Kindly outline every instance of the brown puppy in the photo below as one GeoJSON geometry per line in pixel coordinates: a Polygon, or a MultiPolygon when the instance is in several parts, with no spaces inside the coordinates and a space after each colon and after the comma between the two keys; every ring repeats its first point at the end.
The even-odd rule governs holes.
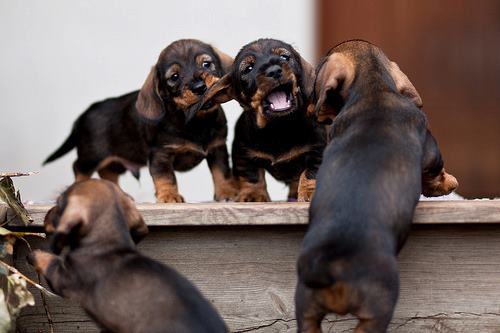
{"type": "Polygon", "coordinates": [[[291,45],[275,39],[261,39],[245,45],[237,55],[231,71],[213,86],[204,97],[203,102],[224,102],[231,99],[236,99],[244,109],[236,125],[232,150],[233,172],[239,184],[240,190],[237,201],[269,201],[264,175],[265,170],[278,180],[283,182],[289,186],[288,200],[309,201],[314,191],[315,177],[326,141],[324,127],[306,115],[307,108],[314,79],[314,70],[310,64],[305,61],[291,45]]]}
{"type": "Polygon", "coordinates": [[[226,144],[227,128],[226,119],[222,108],[217,104],[208,104],[202,109],[194,112],[201,96],[225,73],[232,63],[232,58],[207,44],[197,40],[186,39],[175,41],[163,50],[140,91],[136,91],[116,98],[111,98],[94,104],[78,118],[69,137],[58,150],[48,157],[45,163],[55,160],[76,147],[78,157],[73,166],[76,181],[90,178],[94,171],[98,171],[101,178],[118,183],[119,175],[129,170],[138,178],[140,168],[148,163],[155,184],[157,202],[182,202],[183,198],[178,191],[174,170],[183,171],[190,170],[206,158],[214,181],[214,199],[218,201],[234,199],[237,192],[232,180],[226,144]]]}
{"type": "Polygon", "coordinates": [[[404,244],[411,226],[413,215],[421,193],[434,196],[448,194],[459,185],[455,178],[445,172],[439,149],[427,126],[426,117],[420,109],[422,102],[416,90],[404,73],[375,46],[363,41],[356,40],[343,43],[333,48],[319,65],[315,87],[316,113],[320,119],[334,119],[330,135],[331,140],[324,153],[322,164],[318,172],[316,191],[310,207],[309,227],[298,262],[298,283],[296,293],[296,307],[299,332],[321,332],[321,322],[326,314],[332,312],[343,315],[350,313],[360,318],[355,333],[378,333],[385,332],[391,320],[398,296],[399,282],[396,256],[404,244]]]}
{"type": "Polygon", "coordinates": [[[44,221],[46,232],[54,232],[53,247],[55,254],[38,250],[32,252],[28,259],[45,278],[53,291],[62,296],[79,302],[89,315],[108,332],[123,333],[151,333],[228,332],[225,324],[212,306],[188,280],[169,267],[148,258],[137,252],[133,239],[137,241],[147,233],[147,227],[130,199],[113,183],[102,180],[88,180],[74,183],[59,198],[56,206],[49,211],[44,221]],[[71,247],[65,256],[58,256],[66,245],[71,247]]]}

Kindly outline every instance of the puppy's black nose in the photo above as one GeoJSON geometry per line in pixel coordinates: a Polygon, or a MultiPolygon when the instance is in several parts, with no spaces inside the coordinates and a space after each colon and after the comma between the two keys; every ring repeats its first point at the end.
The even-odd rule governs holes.
{"type": "Polygon", "coordinates": [[[191,85],[191,91],[200,96],[204,94],[206,92],[207,88],[207,87],[203,81],[197,81],[191,85]]]}
{"type": "Polygon", "coordinates": [[[272,65],[266,69],[265,73],[267,77],[278,79],[280,78],[282,74],[282,70],[281,66],[277,65],[272,65]]]}

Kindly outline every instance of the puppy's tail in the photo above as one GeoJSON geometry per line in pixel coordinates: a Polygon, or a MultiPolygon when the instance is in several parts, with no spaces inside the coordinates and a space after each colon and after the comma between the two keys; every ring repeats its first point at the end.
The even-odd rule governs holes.
{"type": "Polygon", "coordinates": [[[71,150],[76,146],[76,137],[74,128],[68,137],[61,146],[46,159],[43,163],[43,165],[44,165],[53,161],[59,158],[67,153],[71,150]]]}
{"type": "Polygon", "coordinates": [[[300,281],[310,288],[317,289],[324,288],[332,285],[335,281],[329,270],[330,266],[330,262],[324,253],[317,251],[313,251],[301,254],[298,261],[298,276],[300,281]]]}

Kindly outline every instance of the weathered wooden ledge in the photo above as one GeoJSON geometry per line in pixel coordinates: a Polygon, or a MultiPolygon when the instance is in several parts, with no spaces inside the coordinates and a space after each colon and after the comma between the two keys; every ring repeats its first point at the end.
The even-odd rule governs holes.
{"type": "MultiPolygon", "coordinates": [[[[216,307],[233,333],[296,333],[294,294],[296,283],[296,261],[306,229],[308,203],[262,203],[137,204],[145,220],[151,226],[149,235],[138,245],[139,251],[174,268],[191,280],[216,307]]],[[[500,333],[500,259],[500,200],[473,201],[421,201],[417,208],[414,221],[416,225],[398,258],[401,282],[399,301],[388,333],[452,332],[500,333]]],[[[101,332],[76,303],[48,296],[47,300],[56,333],[96,333],[101,332]]],[[[24,308],[17,321],[19,333],[48,332],[47,317],[38,292],[30,287],[36,299],[36,306],[24,308]]],[[[338,317],[331,315],[323,323],[323,332],[351,332],[357,323],[352,317],[338,317]]],[[[24,242],[16,242],[12,264],[22,272],[35,280],[37,276],[25,260],[28,250],[24,242]]],[[[27,205],[36,225],[39,229],[50,205],[27,205]]],[[[31,238],[30,242],[33,249],[47,247],[45,239],[31,238]]]]}
{"type": "MultiPolygon", "coordinates": [[[[183,226],[224,225],[244,226],[253,225],[300,225],[308,223],[308,203],[274,202],[270,203],[198,203],[164,204],[142,203],[136,205],[149,226],[183,226]]],[[[457,200],[453,201],[421,201],[417,207],[414,219],[414,224],[467,224],[471,223],[490,224],[500,223],[500,200],[457,200]]],[[[26,205],[34,220],[33,226],[42,226],[44,217],[52,205],[26,205]]]]}

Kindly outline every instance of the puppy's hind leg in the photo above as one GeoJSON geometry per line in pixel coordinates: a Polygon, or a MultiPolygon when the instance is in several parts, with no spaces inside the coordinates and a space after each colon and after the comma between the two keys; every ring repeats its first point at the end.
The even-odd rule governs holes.
{"type": "Polygon", "coordinates": [[[298,195],[299,180],[297,179],[292,181],[287,185],[289,186],[289,190],[287,198],[287,201],[292,202],[293,202],[297,201],[298,195]]]}
{"type": "Polygon", "coordinates": [[[363,281],[365,293],[360,299],[362,303],[359,305],[358,309],[354,314],[359,318],[359,322],[354,332],[357,333],[384,333],[386,332],[392,318],[397,301],[399,292],[399,279],[397,269],[391,269],[384,272],[383,280],[366,282],[368,281],[363,281]]]}
{"type": "Polygon", "coordinates": [[[376,318],[370,319],[360,319],[360,320],[353,333],[385,333],[392,317],[392,314],[387,317],[376,318]]]}
{"type": "Polygon", "coordinates": [[[316,291],[307,287],[299,281],[297,284],[295,296],[296,315],[297,323],[297,333],[321,333],[321,323],[326,314],[324,309],[317,301],[315,297],[316,291]]]}
{"type": "Polygon", "coordinates": [[[78,159],[73,163],[73,170],[75,178],[75,182],[79,182],[85,180],[90,179],[92,175],[95,170],[95,166],[93,166],[89,163],[86,163],[78,159]]]}
{"type": "Polygon", "coordinates": [[[122,165],[119,163],[111,163],[98,170],[98,173],[101,179],[104,179],[112,182],[118,185],[118,180],[120,175],[126,172],[126,168],[122,165]]]}

